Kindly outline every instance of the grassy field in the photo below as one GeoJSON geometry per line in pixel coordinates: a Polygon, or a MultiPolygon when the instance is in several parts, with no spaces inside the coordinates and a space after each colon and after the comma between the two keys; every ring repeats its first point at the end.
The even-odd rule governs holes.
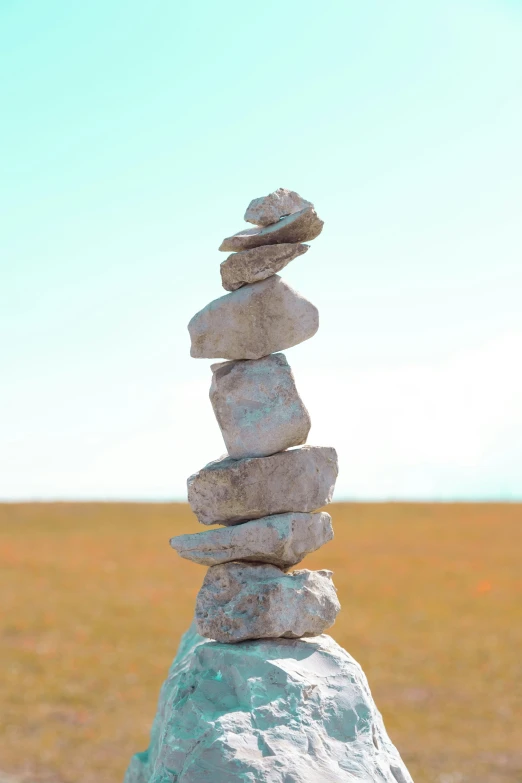
{"type": "MultiPolygon", "coordinates": [[[[205,568],[181,560],[168,545],[169,536],[200,529],[186,505],[94,504],[0,505],[0,590],[2,609],[0,635],[0,771],[27,783],[119,783],[132,753],[145,748],[158,694],[181,635],[188,625],[205,568]]],[[[522,505],[339,504],[330,507],[337,538],[305,561],[307,568],[331,567],[343,608],[331,635],[362,663],[387,727],[417,783],[522,783],[522,505]]]]}

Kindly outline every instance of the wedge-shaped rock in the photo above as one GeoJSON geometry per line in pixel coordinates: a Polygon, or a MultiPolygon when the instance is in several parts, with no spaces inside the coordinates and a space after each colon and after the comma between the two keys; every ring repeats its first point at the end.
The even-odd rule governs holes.
{"type": "Polygon", "coordinates": [[[266,456],[305,443],[311,426],[310,417],[297,392],[293,375],[284,355],[279,353],[251,361],[246,360],[212,365],[213,375],[210,391],[210,399],[230,457],[235,459],[266,456]]]}
{"type": "Polygon", "coordinates": [[[220,265],[220,270],[223,287],[229,291],[233,291],[247,284],[261,281],[277,273],[295,258],[307,252],[309,246],[305,244],[282,243],[284,244],[262,246],[232,254],[220,265]]]}
{"type": "Polygon", "coordinates": [[[191,356],[197,358],[256,359],[298,344],[312,337],[318,329],[319,321],[317,308],[289,286],[279,276],[275,275],[266,280],[247,286],[214,300],[192,318],[188,326],[191,339],[191,356]]]}
{"type": "Polygon", "coordinates": [[[283,217],[313,206],[313,204],[300,196],[296,192],[282,188],[280,188],[269,195],[259,198],[253,199],[247,209],[244,217],[245,221],[261,226],[267,226],[276,222],[283,217]]]}
{"type": "Polygon", "coordinates": [[[227,563],[209,568],[197,597],[195,618],[197,630],[200,635],[225,643],[234,643],[250,639],[275,638],[297,638],[319,635],[334,623],[340,606],[331,577],[332,572],[327,570],[316,571],[302,570],[286,574],[275,566],[264,564],[227,563]]]}
{"type": "Polygon", "coordinates": [[[312,206],[283,218],[276,223],[265,227],[258,227],[241,231],[234,235],[223,240],[219,250],[224,251],[241,251],[264,245],[286,243],[297,243],[311,241],[321,233],[324,223],[317,215],[312,206]]]}
{"type": "Polygon", "coordinates": [[[199,521],[206,525],[216,524],[233,525],[243,521],[289,512],[310,512],[318,509],[331,501],[338,471],[337,456],[335,448],[306,446],[265,457],[236,460],[226,457],[210,463],[188,479],[188,500],[199,521]]]}
{"type": "Polygon", "coordinates": [[[412,779],[387,733],[364,673],[359,664],[328,635],[298,640],[282,639],[250,641],[237,645],[227,645],[209,641],[199,636],[192,627],[183,637],[178,653],[162,688],[148,750],[133,755],[124,783],[247,783],[412,783],[412,779]]]}
{"type": "Polygon", "coordinates": [[[226,527],[195,534],[178,535],[170,540],[170,545],[183,557],[203,565],[211,566],[233,561],[263,562],[286,568],[301,562],[306,555],[318,549],[333,538],[333,532],[330,515],[324,512],[317,513],[292,513],[271,516],[230,527],[226,527]]]}

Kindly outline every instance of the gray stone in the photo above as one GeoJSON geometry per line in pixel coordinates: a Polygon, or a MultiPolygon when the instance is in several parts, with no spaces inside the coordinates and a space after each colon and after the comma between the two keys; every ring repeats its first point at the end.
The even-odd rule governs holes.
{"type": "Polygon", "coordinates": [[[195,534],[187,534],[174,537],[170,541],[171,546],[183,557],[203,565],[211,566],[233,561],[244,561],[269,563],[284,568],[296,565],[308,554],[318,549],[333,538],[333,532],[330,515],[324,512],[317,513],[293,513],[270,516],[230,527],[224,527],[195,534]]]}
{"type": "Polygon", "coordinates": [[[206,525],[218,524],[233,525],[248,520],[289,512],[310,512],[318,509],[331,501],[338,471],[337,456],[335,448],[305,446],[265,457],[236,460],[226,457],[210,463],[188,479],[188,500],[199,521],[206,525]]]}
{"type": "Polygon", "coordinates": [[[265,227],[257,227],[241,231],[234,235],[223,240],[219,250],[232,252],[245,250],[264,245],[286,243],[297,243],[311,241],[321,233],[324,223],[317,215],[312,206],[283,218],[276,223],[265,227]]]}
{"type": "Polygon", "coordinates": [[[275,275],[263,281],[242,287],[211,302],[192,318],[188,326],[191,339],[191,356],[197,358],[256,359],[298,344],[312,337],[318,329],[319,321],[317,308],[288,285],[279,276],[275,275]]]}
{"type": "Polygon", "coordinates": [[[233,291],[247,284],[261,281],[277,273],[295,258],[307,252],[309,246],[304,244],[284,243],[275,245],[266,245],[231,254],[220,266],[220,270],[223,287],[229,291],[233,291]]]}
{"type": "Polygon", "coordinates": [[[286,574],[274,565],[231,562],[209,568],[197,597],[195,617],[197,631],[201,635],[223,643],[236,643],[250,639],[273,638],[299,638],[319,635],[333,624],[340,608],[330,571],[325,570],[317,571],[301,570],[286,574]]]}
{"type": "Polygon", "coordinates": [[[296,192],[284,188],[280,188],[264,197],[253,199],[247,209],[244,217],[245,221],[261,226],[267,226],[276,222],[281,218],[309,207],[313,208],[313,204],[299,196],[296,192]]]}
{"type": "Polygon", "coordinates": [[[293,375],[284,355],[279,353],[256,360],[245,360],[212,365],[213,375],[210,391],[210,399],[230,457],[235,459],[266,456],[305,443],[311,426],[310,417],[297,392],[293,375]]]}
{"type": "Polygon", "coordinates": [[[220,644],[199,637],[193,625],[182,639],[178,653],[163,684],[147,750],[133,756],[123,783],[200,783],[207,780],[213,783],[258,783],[414,783],[397,750],[388,737],[381,715],[375,704],[365,675],[359,664],[328,635],[296,640],[285,639],[250,641],[237,645],[220,644]]]}

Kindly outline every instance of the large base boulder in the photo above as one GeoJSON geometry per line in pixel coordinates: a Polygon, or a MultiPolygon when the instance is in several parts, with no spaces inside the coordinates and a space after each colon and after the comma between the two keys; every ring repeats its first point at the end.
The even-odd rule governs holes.
{"type": "Polygon", "coordinates": [[[161,691],[158,710],[153,724],[149,749],[133,756],[123,783],[327,783],[412,783],[412,779],[386,732],[381,716],[373,701],[365,675],[354,659],[327,635],[298,640],[262,640],[230,645],[204,640],[191,628],[184,636],[177,656],[161,691]]]}

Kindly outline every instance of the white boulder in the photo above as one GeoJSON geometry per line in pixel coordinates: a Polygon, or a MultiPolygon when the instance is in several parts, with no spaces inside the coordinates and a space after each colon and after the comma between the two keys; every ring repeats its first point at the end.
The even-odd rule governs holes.
{"type": "Polygon", "coordinates": [[[162,687],[148,750],[133,755],[123,783],[278,783],[414,783],[397,750],[390,740],[360,665],[327,635],[297,640],[284,639],[249,641],[236,646],[203,640],[192,627],[183,637],[177,656],[162,687]]]}

